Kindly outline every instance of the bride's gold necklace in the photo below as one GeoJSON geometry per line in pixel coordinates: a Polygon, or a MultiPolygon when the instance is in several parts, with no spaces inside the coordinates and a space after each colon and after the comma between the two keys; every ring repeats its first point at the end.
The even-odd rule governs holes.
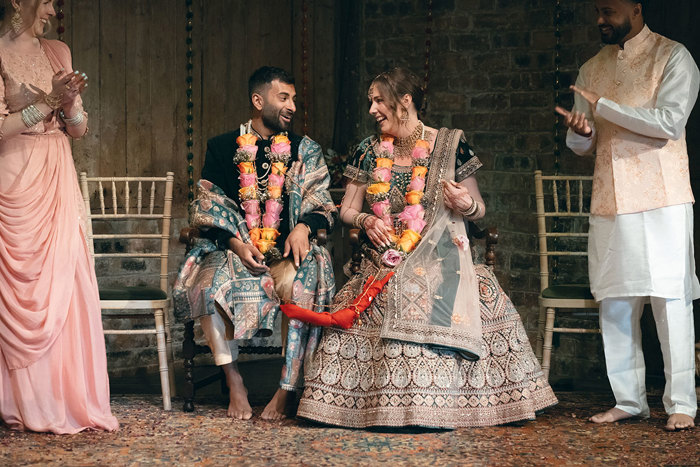
{"type": "Polygon", "coordinates": [[[422,122],[419,121],[412,133],[408,136],[403,138],[399,137],[394,137],[394,157],[400,159],[406,159],[411,157],[411,154],[416,142],[420,138],[423,133],[424,126],[422,122]]]}

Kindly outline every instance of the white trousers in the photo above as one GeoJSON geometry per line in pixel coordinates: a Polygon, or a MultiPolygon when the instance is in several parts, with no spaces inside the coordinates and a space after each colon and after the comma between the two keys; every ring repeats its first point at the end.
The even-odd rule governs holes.
{"type": "Polygon", "coordinates": [[[683,299],[668,299],[656,297],[624,297],[620,298],[606,298],[600,302],[600,322],[609,381],[616,399],[616,407],[628,413],[645,417],[649,417],[649,409],[646,398],[645,379],[645,364],[642,350],[640,321],[644,304],[650,298],[653,313],[663,356],[665,380],[663,403],[667,414],[682,413],[694,418],[697,412],[697,399],[695,387],[694,333],[692,301],[683,299]]]}

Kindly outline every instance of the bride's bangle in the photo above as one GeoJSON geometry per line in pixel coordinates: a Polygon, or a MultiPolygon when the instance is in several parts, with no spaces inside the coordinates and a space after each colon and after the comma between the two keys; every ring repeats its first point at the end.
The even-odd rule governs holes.
{"type": "Polygon", "coordinates": [[[352,222],[353,227],[360,229],[364,229],[364,224],[368,217],[370,217],[370,214],[361,212],[357,214],[353,217],[352,222]]]}

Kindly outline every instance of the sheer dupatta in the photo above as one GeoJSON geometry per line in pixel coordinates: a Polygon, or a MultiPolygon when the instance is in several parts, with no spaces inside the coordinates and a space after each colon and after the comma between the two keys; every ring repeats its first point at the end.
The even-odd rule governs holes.
{"type": "Polygon", "coordinates": [[[468,358],[476,359],[482,355],[484,346],[482,337],[477,280],[470,251],[465,224],[463,218],[454,215],[444,205],[441,180],[454,180],[456,154],[462,131],[442,128],[438,134],[432,155],[424,197],[426,227],[422,239],[414,251],[395,269],[396,273],[385,290],[388,296],[381,337],[438,346],[459,350],[468,358]]]}

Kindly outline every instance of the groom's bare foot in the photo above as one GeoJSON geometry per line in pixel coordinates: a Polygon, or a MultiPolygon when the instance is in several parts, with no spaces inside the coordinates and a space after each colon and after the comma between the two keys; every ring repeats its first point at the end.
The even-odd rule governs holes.
{"type": "Polygon", "coordinates": [[[665,429],[668,431],[675,431],[689,429],[695,426],[694,421],[689,415],[678,413],[674,413],[669,416],[665,429]]]}
{"type": "Polygon", "coordinates": [[[271,421],[277,421],[286,418],[286,412],[288,397],[292,392],[279,388],[271,400],[267,405],[261,414],[261,418],[271,421]]]}
{"type": "Polygon", "coordinates": [[[247,394],[247,390],[244,385],[242,378],[235,364],[228,364],[224,368],[227,384],[229,388],[229,395],[230,399],[227,414],[230,418],[241,420],[249,420],[252,416],[252,409],[248,401],[247,394]]]}
{"type": "Polygon", "coordinates": [[[634,415],[617,408],[612,408],[607,411],[596,414],[589,418],[589,421],[596,423],[610,423],[634,417],[634,415]]]}

